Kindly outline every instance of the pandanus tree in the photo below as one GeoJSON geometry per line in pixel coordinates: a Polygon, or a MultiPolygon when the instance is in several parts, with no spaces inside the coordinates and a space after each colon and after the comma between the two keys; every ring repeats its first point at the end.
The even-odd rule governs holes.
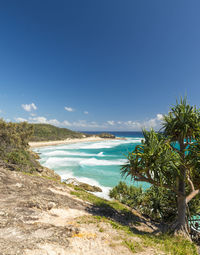
{"type": "Polygon", "coordinates": [[[144,138],[142,144],[135,147],[134,151],[128,154],[128,163],[122,167],[122,175],[127,176],[131,176],[132,180],[138,181],[147,182],[153,185],[162,187],[171,190],[176,194],[177,200],[177,218],[175,223],[173,224],[172,229],[174,232],[186,235],[188,234],[187,223],[187,205],[200,191],[200,114],[197,108],[188,104],[185,98],[180,100],[180,103],[177,101],[175,106],[172,106],[168,114],[163,116],[162,127],[161,132],[156,132],[152,129],[148,131],[143,130],[144,138]]]}

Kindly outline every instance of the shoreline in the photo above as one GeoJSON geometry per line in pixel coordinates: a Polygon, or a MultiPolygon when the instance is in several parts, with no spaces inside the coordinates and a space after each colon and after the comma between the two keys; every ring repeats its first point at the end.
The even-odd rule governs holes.
{"type": "Polygon", "coordinates": [[[108,140],[124,140],[126,139],[121,137],[111,138],[103,138],[96,136],[92,136],[94,137],[78,138],[71,139],[73,138],[71,138],[63,140],[51,141],[45,141],[33,142],[29,142],[29,144],[30,148],[34,148],[50,146],[73,144],[74,143],[91,142],[105,141],[108,140]]]}

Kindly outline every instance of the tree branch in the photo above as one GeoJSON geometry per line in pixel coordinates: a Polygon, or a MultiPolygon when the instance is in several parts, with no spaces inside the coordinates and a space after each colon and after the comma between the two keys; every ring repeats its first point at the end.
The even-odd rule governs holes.
{"type": "Polygon", "coordinates": [[[164,188],[173,190],[177,195],[180,195],[180,191],[179,193],[178,190],[175,189],[175,188],[165,184],[160,184],[160,183],[153,180],[150,175],[148,171],[147,174],[148,177],[146,177],[138,173],[136,174],[135,172],[135,175],[137,178],[134,177],[135,182],[136,181],[147,182],[153,185],[159,186],[160,187],[164,187],[164,188]]]}
{"type": "Polygon", "coordinates": [[[200,194],[200,189],[199,189],[192,191],[186,198],[186,204],[192,200],[199,192],[200,194]]]}
{"type": "Polygon", "coordinates": [[[189,176],[187,176],[187,178],[192,190],[192,192],[195,191],[194,185],[189,176]]]}

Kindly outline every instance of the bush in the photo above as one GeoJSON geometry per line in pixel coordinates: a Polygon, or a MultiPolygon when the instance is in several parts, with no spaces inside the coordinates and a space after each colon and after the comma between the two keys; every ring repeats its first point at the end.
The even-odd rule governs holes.
{"type": "Polygon", "coordinates": [[[21,123],[12,123],[10,122],[8,123],[1,119],[0,120],[0,160],[1,160],[6,164],[12,164],[12,169],[29,172],[33,172],[35,170],[39,167],[40,167],[39,163],[37,162],[34,155],[28,150],[29,146],[28,144],[29,140],[33,133],[33,126],[25,122],[21,123]]]}
{"type": "Polygon", "coordinates": [[[112,189],[109,194],[110,197],[115,199],[121,202],[122,203],[134,208],[135,207],[137,207],[141,202],[141,201],[143,194],[142,187],[138,188],[134,186],[127,186],[126,183],[122,182],[118,182],[120,183],[112,189]]]}
{"type": "MultiPolygon", "coordinates": [[[[139,188],[132,186],[127,186],[125,182],[121,182],[110,191],[110,197],[115,199],[137,210],[144,215],[148,215],[151,219],[162,222],[169,223],[173,222],[177,215],[177,206],[176,197],[175,193],[169,190],[164,189],[160,187],[152,186],[148,190],[143,191],[141,187],[139,188]]],[[[200,212],[200,195],[197,195],[194,200],[190,201],[189,205],[190,215],[194,215],[200,212]]]]}

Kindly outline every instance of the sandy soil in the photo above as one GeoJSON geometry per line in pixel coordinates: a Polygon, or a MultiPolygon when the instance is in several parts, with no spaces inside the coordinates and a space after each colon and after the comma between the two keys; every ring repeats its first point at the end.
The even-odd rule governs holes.
{"type": "MultiPolygon", "coordinates": [[[[84,142],[92,142],[108,140],[113,140],[115,139],[102,138],[95,136],[91,137],[81,138],[72,139],[70,139],[55,141],[50,141],[34,142],[29,142],[30,147],[32,148],[39,147],[50,146],[57,145],[68,144],[84,142]]],[[[123,138],[116,138],[117,140],[121,140],[123,138]]]]}

